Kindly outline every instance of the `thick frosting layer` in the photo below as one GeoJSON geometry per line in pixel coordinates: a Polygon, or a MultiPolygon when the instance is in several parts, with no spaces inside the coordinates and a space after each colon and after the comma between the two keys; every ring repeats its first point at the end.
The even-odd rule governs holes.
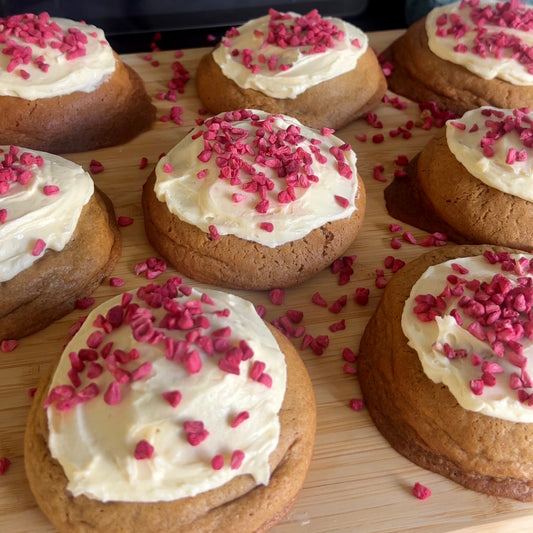
{"type": "Polygon", "coordinates": [[[0,95],[18,97],[29,100],[59,96],[79,91],[91,92],[115,71],[115,56],[102,30],[94,26],[66,19],[51,17],[45,12],[39,15],[25,14],[0,18],[0,95]]]}
{"type": "Polygon", "coordinates": [[[4,146],[0,148],[4,154],[0,167],[0,281],[8,281],[37,261],[48,248],[57,251],[62,250],[73,234],[83,207],[90,199],[94,191],[94,185],[91,177],[81,166],[55,155],[23,148],[4,146]]]}
{"type": "Polygon", "coordinates": [[[483,107],[466,112],[461,119],[448,121],[446,125],[446,134],[449,149],[460,163],[474,176],[486,184],[501,191],[533,202],[533,131],[532,127],[533,113],[526,109],[501,109],[489,107],[483,107]]]}
{"type": "Polygon", "coordinates": [[[514,422],[533,422],[533,386],[530,377],[533,373],[533,352],[531,311],[533,283],[533,255],[487,254],[483,256],[455,259],[429,268],[414,285],[402,315],[402,327],[410,346],[417,351],[425,373],[434,383],[444,383],[463,408],[514,422]]]}
{"type": "Polygon", "coordinates": [[[360,56],[365,52],[368,46],[368,38],[360,29],[338,18],[322,17],[315,10],[303,16],[293,12],[281,13],[271,9],[268,15],[250,21],[238,28],[229,30],[221,44],[213,53],[213,58],[220,67],[225,76],[244,89],[253,89],[275,98],[295,98],[310,87],[354,69],[360,56]]]}
{"type": "Polygon", "coordinates": [[[223,235],[230,234],[271,247],[303,238],[310,232],[330,221],[349,217],[355,210],[355,199],[358,191],[356,155],[347,144],[327,131],[325,135],[304,126],[294,118],[281,115],[271,115],[255,110],[242,110],[218,115],[190,133],[157,163],[155,192],[159,200],[166,203],[169,210],[182,220],[212,234],[223,235]]]}
{"type": "Polygon", "coordinates": [[[434,54],[445,60],[461,65],[482,78],[487,79],[499,78],[516,85],[533,85],[533,9],[525,3],[514,0],[507,2],[492,0],[464,0],[433,9],[426,17],[426,29],[428,37],[429,47],[434,54]]]}
{"type": "Polygon", "coordinates": [[[127,501],[144,502],[167,501],[194,495],[220,486],[241,474],[251,474],[258,484],[268,484],[270,476],[269,455],[277,446],[280,429],[278,414],[283,401],[286,385],[286,363],[275,339],[250,303],[236,296],[212,290],[201,291],[184,286],[179,278],[173,278],[164,285],[152,285],[139,289],[134,296],[116,297],[92,311],[77,334],[66,346],[52,381],[46,404],[50,434],[49,445],[52,454],[61,464],[68,479],[68,490],[75,496],[82,494],[103,501],[127,501]]]}

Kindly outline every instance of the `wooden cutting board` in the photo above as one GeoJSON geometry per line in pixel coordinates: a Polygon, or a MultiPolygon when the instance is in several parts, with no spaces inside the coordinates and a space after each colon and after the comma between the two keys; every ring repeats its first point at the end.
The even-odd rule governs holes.
{"type": "MultiPolygon", "coordinates": [[[[303,285],[286,291],[284,303],[280,306],[271,305],[267,292],[235,291],[240,295],[267,308],[266,320],[274,320],[290,309],[303,309],[305,330],[314,336],[329,334],[330,344],[320,357],[308,349],[301,351],[313,383],[318,409],[318,427],[313,461],[305,485],[293,510],[274,530],[279,533],[427,531],[432,532],[533,531],[533,505],[477,494],[435,474],[422,470],[396,453],[376,430],[365,410],[356,412],[349,407],[350,399],[361,397],[357,377],[345,371],[342,350],[347,347],[357,351],[362,332],[381,295],[375,284],[376,269],[384,269],[387,279],[393,275],[383,264],[388,255],[407,261],[427,251],[425,247],[405,243],[397,250],[391,248],[389,224],[394,221],[386,212],[382,193],[387,183],[374,179],[373,167],[381,165],[387,182],[392,181],[394,170],[401,168],[394,162],[399,155],[414,156],[437,130],[420,129],[420,111],[417,105],[400,98],[409,105],[403,110],[384,102],[375,112],[383,127],[372,126],[363,118],[335,133],[352,145],[358,156],[358,169],[364,180],[368,196],[366,216],[361,232],[347,253],[357,255],[349,284],[339,285],[336,277],[328,268],[303,285]],[[347,304],[338,315],[311,303],[311,296],[317,290],[330,303],[347,294],[347,304]],[[422,502],[410,493],[415,481],[431,488],[432,497],[422,502]],[[357,305],[352,297],[359,286],[371,290],[368,306],[357,305]],[[328,326],[343,319],[347,329],[331,333],[328,326]],[[389,135],[400,127],[413,134],[409,139],[389,135]],[[383,133],[384,142],[373,142],[372,137],[383,133]],[[367,142],[356,139],[359,134],[367,134],[367,142]],[[405,127],[409,120],[416,122],[410,131],[405,127]]],[[[140,199],[141,187],[160,155],[176,144],[200,117],[201,104],[196,95],[194,77],[198,59],[210,49],[189,49],[178,58],[170,51],[152,53],[150,59],[144,54],[127,55],[122,58],[140,73],[158,109],[158,117],[168,115],[172,106],[183,107],[183,125],[158,120],[152,129],[126,145],[67,156],[87,168],[93,158],[104,165],[104,172],[94,175],[95,182],[114,202],[117,216],[131,216],[135,223],[122,229],[123,255],[113,274],[126,280],[124,289],[110,287],[107,279],[94,295],[97,303],[128,289],[134,289],[147,281],[133,274],[135,264],[155,255],[144,234],[140,199]],[[175,103],[157,99],[156,95],[167,90],[167,82],[174,76],[171,66],[176,60],[186,69],[192,77],[175,103]],[[148,158],[148,166],[139,169],[142,157],[148,158]]],[[[23,432],[31,400],[28,393],[58,356],[73,324],[85,312],[75,311],[43,331],[21,340],[14,352],[0,354],[0,457],[8,457],[12,464],[0,480],[0,533],[51,533],[53,529],[36,506],[25,477],[23,459],[23,432]]],[[[378,52],[399,35],[401,31],[371,33],[371,44],[378,52]]],[[[421,239],[428,234],[402,223],[403,228],[421,239]]],[[[177,274],[171,267],[165,276],[177,274]]]]}

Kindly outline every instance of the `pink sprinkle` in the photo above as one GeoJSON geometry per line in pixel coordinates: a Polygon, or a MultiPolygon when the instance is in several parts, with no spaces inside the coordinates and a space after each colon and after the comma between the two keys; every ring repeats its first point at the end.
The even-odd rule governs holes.
{"type": "Polygon", "coordinates": [[[134,455],[135,459],[140,460],[150,459],[153,455],[154,451],[154,447],[147,441],[143,439],[138,442],[136,446],[134,451],[134,455]]]}
{"type": "Polygon", "coordinates": [[[335,133],[335,130],[327,127],[322,127],[321,129],[321,133],[323,136],[327,136],[332,134],[335,133]]]}
{"type": "Polygon", "coordinates": [[[328,328],[331,332],[335,332],[343,330],[347,329],[346,328],[345,319],[342,319],[341,321],[331,324],[328,328]]]}
{"type": "Polygon", "coordinates": [[[367,135],[364,133],[359,133],[355,135],[355,138],[361,142],[366,142],[367,140],[367,135]]]}
{"type": "Polygon", "coordinates": [[[239,450],[235,450],[232,454],[230,464],[231,469],[235,470],[240,468],[244,459],[245,455],[243,451],[239,450]]]}
{"type": "Polygon", "coordinates": [[[162,393],[162,397],[173,407],[177,407],[181,401],[182,397],[182,394],[177,390],[173,390],[175,391],[170,391],[162,393]]]}
{"type": "Polygon", "coordinates": [[[343,349],[342,356],[345,361],[354,363],[357,358],[357,354],[354,351],[347,347],[343,349]]]}
{"type": "Polygon", "coordinates": [[[339,313],[345,306],[347,302],[347,295],[343,295],[340,297],[334,302],[329,306],[329,311],[330,311],[334,313],[339,313]]]}
{"type": "Polygon", "coordinates": [[[101,375],[103,371],[103,367],[99,364],[97,363],[91,362],[88,367],[87,370],[87,377],[89,377],[89,379],[94,379],[101,375]]]}
{"type": "Polygon", "coordinates": [[[270,301],[275,305],[282,305],[284,300],[285,292],[281,289],[272,289],[269,294],[270,301]]]}
{"type": "Polygon", "coordinates": [[[13,340],[3,340],[0,344],[0,351],[7,353],[11,352],[18,346],[18,342],[19,341],[11,339],[13,340]]]}
{"type": "Polygon", "coordinates": [[[245,194],[237,193],[233,193],[232,196],[232,201],[236,203],[239,203],[247,199],[245,194]]]}
{"type": "Polygon", "coordinates": [[[139,169],[145,169],[148,163],[148,159],[146,157],[142,157],[139,164],[139,169]]]}
{"type": "Polygon", "coordinates": [[[402,243],[401,242],[397,237],[393,237],[390,244],[391,248],[396,249],[398,249],[402,247],[402,243]]]}
{"type": "Polygon", "coordinates": [[[402,226],[396,223],[393,223],[389,224],[389,231],[392,232],[398,232],[402,230],[402,226]]]}
{"type": "Polygon", "coordinates": [[[341,207],[346,208],[348,207],[350,203],[348,199],[345,198],[338,195],[334,195],[334,197],[336,201],[341,207]]]}
{"type": "Polygon", "coordinates": [[[45,241],[41,239],[37,239],[32,250],[32,256],[36,257],[40,255],[44,250],[46,246],[46,245],[45,241]]]}
{"type": "Polygon", "coordinates": [[[200,444],[209,436],[209,432],[204,427],[203,422],[199,421],[187,421],[183,423],[183,427],[187,437],[187,441],[193,446],[196,446],[200,444]]]}
{"type": "Polygon", "coordinates": [[[399,165],[400,166],[407,166],[409,163],[409,161],[406,155],[398,155],[396,161],[395,159],[395,164],[399,165]]]}
{"type": "Polygon", "coordinates": [[[375,282],[375,286],[379,289],[380,289],[384,288],[387,284],[388,281],[387,280],[383,275],[377,275],[376,278],[375,282]]]}
{"type": "Polygon", "coordinates": [[[215,225],[209,225],[208,229],[209,231],[211,240],[215,241],[220,239],[220,235],[215,225]]]}
{"type": "Polygon", "coordinates": [[[354,299],[357,304],[362,305],[367,305],[369,300],[369,289],[367,288],[357,287],[354,294],[354,299]]]}
{"type": "Polygon", "coordinates": [[[272,223],[268,222],[264,222],[260,223],[260,229],[261,229],[270,233],[271,232],[274,230],[274,226],[272,223]]]}
{"type": "Polygon", "coordinates": [[[104,401],[109,405],[118,405],[121,401],[121,395],[120,386],[117,381],[112,381],[104,394],[104,401]]]}
{"type": "Polygon", "coordinates": [[[237,415],[232,422],[231,425],[232,428],[238,427],[239,425],[249,418],[250,415],[249,415],[248,411],[243,411],[237,414],[237,415]]]}
{"type": "Polygon", "coordinates": [[[4,224],[7,218],[7,209],[0,209],[0,224],[4,224]]]}
{"type": "Polygon", "coordinates": [[[417,244],[417,240],[416,239],[412,234],[411,232],[407,231],[402,234],[402,238],[407,242],[411,244],[417,244]]]}
{"type": "Polygon", "coordinates": [[[406,170],[402,169],[395,169],[393,174],[394,176],[394,178],[404,178],[408,176],[408,174],[406,170]]]}
{"type": "Polygon", "coordinates": [[[3,476],[7,471],[11,463],[10,461],[7,457],[4,457],[0,458],[0,476],[3,476]]]}
{"type": "Polygon", "coordinates": [[[327,307],[328,304],[327,303],[325,299],[317,292],[315,292],[312,296],[312,301],[313,303],[322,307],[327,307]]]}
{"type": "Polygon", "coordinates": [[[110,286],[113,287],[120,287],[124,286],[125,282],[122,278],[116,277],[111,277],[109,281],[110,286]]]}
{"type": "Polygon", "coordinates": [[[211,461],[211,465],[214,470],[219,470],[223,468],[224,464],[224,459],[222,455],[218,454],[213,457],[211,461]]]}
{"type": "Polygon", "coordinates": [[[364,403],[363,399],[358,398],[354,398],[350,400],[349,405],[352,410],[357,411],[361,411],[364,407],[364,403]]]}
{"type": "Polygon", "coordinates": [[[96,174],[103,172],[105,169],[102,163],[94,159],[90,161],[89,168],[91,173],[96,174]]]}
{"type": "Polygon", "coordinates": [[[452,125],[456,128],[460,130],[465,130],[466,128],[466,124],[453,120],[449,122],[452,125]]]}
{"type": "Polygon", "coordinates": [[[131,225],[134,221],[135,220],[131,217],[125,216],[119,216],[117,220],[118,225],[121,227],[125,227],[131,225]]]}
{"type": "Polygon", "coordinates": [[[131,381],[137,381],[142,379],[148,375],[151,372],[152,368],[152,363],[147,361],[142,364],[132,372],[131,377],[131,381]]]}
{"type": "Polygon", "coordinates": [[[96,300],[92,297],[84,297],[86,298],[81,298],[76,301],[76,308],[82,310],[87,309],[93,305],[94,305],[95,301],[96,300]]]}
{"type": "Polygon", "coordinates": [[[470,383],[470,388],[473,393],[474,394],[478,396],[482,394],[483,392],[484,384],[483,380],[479,379],[477,380],[471,380],[470,383]]]}
{"type": "Polygon", "coordinates": [[[47,196],[51,196],[59,193],[60,191],[59,187],[55,185],[45,185],[43,188],[43,193],[47,196]]]}
{"type": "Polygon", "coordinates": [[[385,176],[383,175],[384,167],[381,165],[375,165],[373,169],[373,176],[375,180],[382,182],[386,182],[387,180],[385,176]]]}
{"type": "Polygon", "coordinates": [[[382,143],[385,139],[383,134],[379,133],[381,134],[375,134],[372,138],[372,142],[378,144],[382,143]]]}
{"type": "Polygon", "coordinates": [[[415,497],[421,500],[425,500],[431,496],[431,490],[418,482],[416,482],[413,487],[412,492],[415,497]]]}

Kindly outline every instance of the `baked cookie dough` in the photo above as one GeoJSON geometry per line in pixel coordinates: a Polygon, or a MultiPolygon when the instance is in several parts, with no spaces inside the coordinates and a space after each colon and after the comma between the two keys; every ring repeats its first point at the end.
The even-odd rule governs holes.
{"type": "Polygon", "coordinates": [[[94,26],[72,20],[50,17],[46,12],[38,15],[24,14],[0,18],[2,41],[0,59],[0,111],[3,126],[0,130],[0,144],[14,144],[42,151],[62,154],[92,150],[124,143],[150,127],[155,118],[155,108],[146,92],[141,78],[113,52],[102,30],[94,26]]]}
{"type": "Polygon", "coordinates": [[[528,139],[533,115],[528,109],[503,110],[491,107],[484,107],[467,112],[461,119],[447,121],[444,132],[436,135],[411,162],[407,178],[395,179],[385,190],[386,207],[389,213],[396,218],[431,232],[437,231],[445,233],[449,239],[459,243],[496,244],[529,251],[533,249],[533,238],[530,228],[533,223],[532,164],[533,150],[528,139]]]}
{"type": "Polygon", "coordinates": [[[447,246],[427,253],[405,266],[388,283],[375,313],[370,320],[361,339],[358,373],[365,404],[376,426],[394,449],[419,466],[440,474],[470,489],[488,494],[526,501],[533,500],[533,453],[530,445],[533,429],[531,368],[530,301],[519,309],[515,304],[528,294],[533,277],[533,256],[507,249],[484,246],[447,246]]]}
{"type": "Polygon", "coordinates": [[[327,131],[320,132],[307,128],[291,117],[254,110],[240,110],[215,116],[191,132],[160,161],[144,185],[142,198],[146,233],[153,247],[181,273],[198,281],[225,287],[264,290],[301,283],[326,267],[346,250],[356,236],[362,224],[366,205],[365,189],[356,167],[356,155],[347,144],[327,131]]]}
{"type": "Polygon", "coordinates": [[[120,257],[121,241],[113,207],[109,199],[95,187],[89,174],[78,165],[59,156],[12,146],[6,147],[1,165],[3,175],[10,177],[1,183],[7,185],[0,194],[0,304],[0,339],[16,339],[38,331],[75,308],[77,300],[91,294],[112,270],[120,257]]]}
{"type": "Polygon", "coordinates": [[[427,16],[411,25],[406,32],[389,46],[383,53],[383,60],[392,64],[393,68],[387,79],[389,89],[418,102],[436,102],[441,108],[453,111],[460,116],[466,111],[478,107],[489,105],[502,108],[516,108],[530,105],[533,100],[533,65],[527,53],[533,42],[533,28],[530,21],[533,9],[524,2],[499,2],[483,0],[457,2],[433,9],[427,16]]]}
{"type": "Polygon", "coordinates": [[[60,532],[121,531],[131,533],[151,531],[186,532],[236,531],[251,532],[268,530],[288,512],[304,481],[313,451],[316,412],[313,391],[305,366],[291,342],[260,319],[251,303],[232,295],[212,290],[203,291],[184,285],[178,277],[159,285],[153,284],[114,298],[91,313],[76,336],[69,342],[57,367],[39,386],[30,411],[25,438],[25,463],[30,486],[41,509],[60,532]]]}
{"type": "Polygon", "coordinates": [[[294,117],[307,126],[315,128],[327,127],[338,129],[379,105],[386,91],[386,81],[374,51],[368,46],[368,38],[361,30],[338,18],[322,17],[314,10],[307,14],[281,13],[271,9],[268,15],[252,20],[240,27],[230,29],[215,50],[205,55],[199,63],[196,79],[198,94],[204,106],[214,114],[241,108],[259,109],[272,113],[281,113],[294,117]]]}

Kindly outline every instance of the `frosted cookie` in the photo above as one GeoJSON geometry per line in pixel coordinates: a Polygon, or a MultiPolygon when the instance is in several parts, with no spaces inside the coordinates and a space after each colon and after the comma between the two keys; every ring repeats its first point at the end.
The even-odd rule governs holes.
{"type": "Polygon", "coordinates": [[[304,16],[292,12],[284,13],[271,9],[268,15],[252,20],[240,27],[230,29],[217,47],[202,58],[198,67],[196,80],[198,93],[203,105],[214,114],[236,109],[251,108],[293,116],[308,126],[316,128],[327,127],[338,129],[378,105],[386,92],[386,81],[373,50],[368,46],[368,37],[358,28],[338,18],[321,17],[315,9],[304,16]]]}
{"type": "Polygon", "coordinates": [[[39,330],[74,309],[77,300],[92,293],[100,283],[112,270],[119,258],[121,250],[120,237],[112,204],[104,194],[94,187],[93,179],[79,165],[55,155],[13,146],[3,146],[0,170],[0,339],[16,339],[39,330]]]}
{"type": "Polygon", "coordinates": [[[301,283],[323,269],[344,252],[356,236],[363,221],[366,203],[365,188],[357,172],[355,152],[327,129],[321,133],[306,127],[291,117],[254,110],[241,110],[214,116],[190,133],[160,160],[145,184],[142,197],[146,232],[153,247],[176,267],[178,271],[196,280],[221,286],[262,290],[301,283]]]}
{"type": "Polygon", "coordinates": [[[53,153],[81,152],[123,143],[149,128],[155,117],[155,111],[139,76],[113,52],[102,30],[91,25],[66,19],[50,17],[46,12],[38,15],[24,14],[0,18],[0,113],[2,117],[2,127],[0,131],[0,144],[14,144],[53,153]]]}
{"type": "Polygon", "coordinates": [[[533,249],[533,238],[529,229],[533,221],[533,197],[531,193],[533,181],[533,114],[527,109],[506,110],[489,107],[483,107],[465,113],[461,119],[447,121],[445,131],[431,140],[410,165],[408,180],[396,179],[385,191],[387,209],[392,216],[426,230],[444,232],[452,240],[459,243],[480,243],[502,245],[529,251],[533,249]]]}
{"type": "Polygon", "coordinates": [[[397,451],[420,466],[447,477],[470,489],[484,493],[527,501],[533,500],[533,453],[530,444],[533,433],[532,332],[530,293],[533,281],[533,255],[485,246],[448,246],[423,255],[396,273],[387,285],[382,298],[361,339],[358,373],[365,404],[378,429],[397,451]]]}
{"type": "Polygon", "coordinates": [[[114,298],[92,311],[74,338],[67,345],[53,373],[40,384],[30,412],[25,439],[26,473],[40,508],[60,532],[104,531],[119,524],[130,533],[153,531],[183,532],[240,531],[266,531],[287,513],[302,486],[312,454],[315,431],[315,403],[310,380],[302,360],[290,342],[260,319],[251,303],[235,296],[212,290],[203,291],[186,286],[177,277],[161,285],[152,284],[114,298]]]}
{"type": "Polygon", "coordinates": [[[393,64],[392,74],[387,78],[388,86],[392,91],[419,102],[435,101],[441,108],[449,109],[460,115],[473,108],[490,105],[502,108],[512,108],[528,106],[533,100],[533,61],[530,50],[533,45],[533,9],[524,2],[500,2],[488,0],[464,0],[433,9],[426,17],[416,22],[383,53],[384,60],[393,64]]]}

